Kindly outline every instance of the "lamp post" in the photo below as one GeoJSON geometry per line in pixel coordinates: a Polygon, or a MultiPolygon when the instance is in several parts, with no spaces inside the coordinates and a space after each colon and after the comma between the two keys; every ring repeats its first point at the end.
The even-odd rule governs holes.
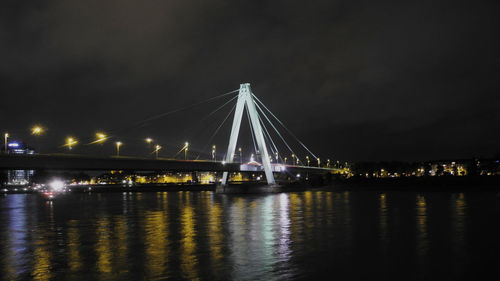
{"type": "Polygon", "coordinates": [[[279,163],[278,161],[279,155],[278,157],[278,152],[275,152],[276,163],[278,164],[279,163]]]}
{"type": "Polygon", "coordinates": [[[284,163],[286,166],[287,162],[287,157],[284,157],[284,163]]]}
{"type": "Polygon", "coordinates": [[[77,140],[71,137],[68,137],[66,141],[66,146],[68,146],[68,149],[71,150],[72,150],[73,146],[77,144],[78,143],[77,140]]]}
{"type": "Polygon", "coordinates": [[[321,163],[321,162],[319,157],[317,158],[318,166],[319,168],[321,163]]]}
{"type": "Polygon", "coordinates": [[[118,141],[116,143],[117,154],[116,155],[118,158],[120,155],[120,147],[122,144],[122,142],[118,141]]]}
{"type": "Polygon", "coordinates": [[[158,153],[159,151],[162,147],[160,145],[156,145],[155,147],[155,151],[154,151],[156,155],[156,159],[158,159],[158,153]]]}
{"type": "Polygon", "coordinates": [[[310,161],[309,156],[306,156],[307,164],[308,168],[310,164],[310,161]]]}
{"type": "Polygon", "coordinates": [[[7,148],[7,144],[9,136],[8,132],[7,134],[6,132],[4,135],[4,153],[7,154],[8,152],[7,148]]]}
{"type": "MultiPolygon", "coordinates": [[[[33,126],[35,127],[31,128],[31,134],[38,137],[44,133],[44,129],[42,127],[38,126],[33,126]]],[[[40,153],[40,145],[39,138],[37,138],[38,153],[40,153]]]]}
{"type": "Polygon", "coordinates": [[[327,168],[330,168],[330,159],[327,159],[327,168]]]}
{"type": "Polygon", "coordinates": [[[216,153],[216,145],[213,145],[212,148],[212,159],[215,163],[216,159],[215,160],[216,153]]]}
{"type": "Polygon", "coordinates": [[[243,163],[242,154],[242,148],[241,147],[237,150],[239,151],[240,159],[240,163],[243,163]]]}
{"type": "Polygon", "coordinates": [[[184,148],[185,156],[185,160],[187,160],[187,156],[189,144],[188,142],[185,142],[185,150],[184,148]]]}

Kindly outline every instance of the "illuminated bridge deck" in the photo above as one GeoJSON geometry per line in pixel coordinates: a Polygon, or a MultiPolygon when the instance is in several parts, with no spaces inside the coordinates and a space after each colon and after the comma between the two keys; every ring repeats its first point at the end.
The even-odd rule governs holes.
{"type": "MultiPolygon", "coordinates": [[[[258,172],[262,171],[262,166],[250,165],[235,163],[226,163],[203,160],[152,159],[133,157],[95,157],[79,155],[65,154],[46,154],[28,155],[10,154],[8,155],[0,155],[0,169],[7,170],[87,170],[105,171],[112,170],[147,171],[166,171],[187,172],[194,171],[221,172],[258,172]]],[[[304,172],[318,174],[326,174],[336,171],[333,169],[313,167],[295,166],[276,165],[272,167],[274,172],[289,173],[299,173],[304,172]]]]}

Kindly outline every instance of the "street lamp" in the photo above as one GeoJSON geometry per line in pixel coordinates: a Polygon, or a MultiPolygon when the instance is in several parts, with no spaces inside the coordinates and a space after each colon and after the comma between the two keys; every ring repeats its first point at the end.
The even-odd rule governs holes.
{"type": "Polygon", "coordinates": [[[70,151],[73,147],[73,146],[77,144],[78,142],[77,140],[71,137],[68,137],[66,141],[66,142],[65,146],[69,146],[68,147],[70,151]]]}
{"type": "Polygon", "coordinates": [[[243,163],[242,154],[242,149],[241,146],[238,150],[240,155],[240,163],[243,163]]]}
{"type": "Polygon", "coordinates": [[[215,160],[216,150],[216,145],[213,145],[212,148],[212,159],[215,163],[216,158],[215,160]]]}
{"type": "Polygon", "coordinates": [[[159,151],[162,147],[160,145],[156,145],[155,147],[155,151],[154,151],[156,154],[156,159],[158,159],[158,153],[159,151]]]}
{"type": "Polygon", "coordinates": [[[116,142],[117,154],[116,156],[119,157],[120,155],[120,147],[122,144],[122,142],[118,141],[116,142]]]}
{"type": "Polygon", "coordinates": [[[321,162],[319,157],[317,158],[318,166],[319,168],[321,163],[321,162]]]}
{"type": "Polygon", "coordinates": [[[284,157],[284,163],[286,166],[287,162],[287,157],[284,157]]]}
{"type": "MultiPolygon", "coordinates": [[[[39,136],[43,134],[44,133],[44,129],[40,126],[37,126],[37,125],[31,128],[31,134],[35,136],[39,136]]],[[[40,146],[39,139],[37,139],[38,153],[40,153],[40,146]]]]}
{"type": "Polygon", "coordinates": [[[295,164],[295,154],[293,154],[291,155],[292,159],[292,165],[295,164]]]}
{"type": "Polygon", "coordinates": [[[276,163],[278,163],[278,152],[275,152],[276,163]]]}
{"type": "Polygon", "coordinates": [[[33,126],[35,127],[31,128],[32,135],[39,135],[43,134],[44,131],[42,127],[38,126],[33,126]]]}
{"type": "Polygon", "coordinates": [[[187,156],[189,144],[188,142],[185,142],[185,148],[184,146],[185,156],[185,160],[187,160],[187,156]]]}
{"type": "Polygon", "coordinates": [[[102,133],[96,133],[96,141],[93,142],[96,143],[100,143],[104,142],[107,138],[106,134],[102,133]]]}
{"type": "Polygon", "coordinates": [[[6,153],[8,153],[7,147],[7,144],[9,136],[8,132],[7,134],[6,132],[4,135],[4,153],[8,154],[6,153]]]}
{"type": "Polygon", "coordinates": [[[310,161],[309,156],[306,156],[307,164],[308,168],[310,164],[310,161]]]}
{"type": "Polygon", "coordinates": [[[327,168],[331,167],[330,166],[330,159],[327,159],[327,168]]]}

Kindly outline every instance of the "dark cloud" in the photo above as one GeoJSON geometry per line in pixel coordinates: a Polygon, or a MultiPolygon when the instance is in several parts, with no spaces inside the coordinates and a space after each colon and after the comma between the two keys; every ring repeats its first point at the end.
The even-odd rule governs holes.
{"type": "MultiPolygon", "coordinates": [[[[114,131],[130,143],[148,133],[173,146],[196,134],[198,150],[217,125],[198,125],[200,117],[209,112],[208,108],[151,122],[139,128],[131,126],[139,120],[238,88],[240,82],[250,82],[256,94],[302,139],[319,155],[350,160],[400,159],[405,160],[482,155],[488,156],[499,152],[500,132],[495,127],[500,121],[497,77],[499,73],[496,4],[485,1],[468,2],[446,1],[136,1],[125,0],[104,1],[6,1],[0,12],[0,127],[24,139],[29,139],[25,128],[38,121],[51,129],[44,140],[46,147],[59,142],[68,134],[89,137],[98,129],[114,131]]],[[[213,140],[222,147],[228,144],[222,136],[213,140]]],[[[225,114],[218,114],[212,123],[219,122],[225,114]]]]}

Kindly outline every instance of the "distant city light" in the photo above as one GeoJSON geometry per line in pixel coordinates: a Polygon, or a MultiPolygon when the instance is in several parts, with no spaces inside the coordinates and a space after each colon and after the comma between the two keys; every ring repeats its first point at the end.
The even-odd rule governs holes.
{"type": "Polygon", "coordinates": [[[9,142],[8,147],[16,147],[16,148],[20,146],[20,144],[18,143],[12,142],[14,143],[10,143],[9,142]]]}
{"type": "Polygon", "coordinates": [[[53,180],[49,185],[52,190],[57,191],[61,191],[64,187],[64,182],[60,180],[53,180]]]}

